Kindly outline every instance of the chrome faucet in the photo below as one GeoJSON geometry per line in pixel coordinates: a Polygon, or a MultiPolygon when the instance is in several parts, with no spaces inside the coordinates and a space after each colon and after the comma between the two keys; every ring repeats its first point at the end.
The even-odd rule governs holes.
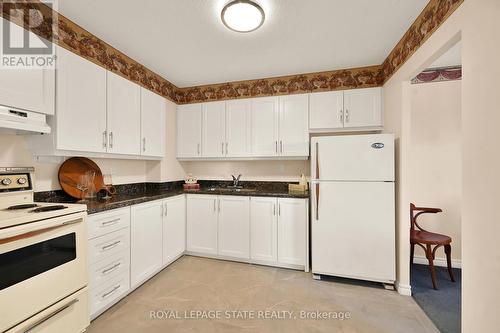
{"type": "Polygon", "coordinates": [[[239,185],[240,177],[243,175],[239,174],[236,178],[234,175],[231,175],[233,179],[233,187],[238,187],[239,185]]]}

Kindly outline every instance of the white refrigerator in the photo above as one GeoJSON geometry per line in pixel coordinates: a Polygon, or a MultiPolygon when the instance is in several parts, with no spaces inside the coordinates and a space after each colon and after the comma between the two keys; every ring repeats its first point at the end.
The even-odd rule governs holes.
{"type": "Polygon", "coordinates": [[[322,275],[328,275],[393,284],[395,280],[395,201],[394,136],[390,134],[375,134],[373,135],[344,135],[312,138],[311,143],[311,206],[311,260],[313,276],[318,279],[322,275]]]}

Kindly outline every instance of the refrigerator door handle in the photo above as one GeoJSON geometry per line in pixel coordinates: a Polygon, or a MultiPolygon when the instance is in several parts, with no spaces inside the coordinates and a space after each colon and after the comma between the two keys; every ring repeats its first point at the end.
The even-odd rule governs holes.
{"type": "Polygon", "coordinates": [[[316,220],[319,220],[319,207],[320,189],[320,184],[318,183],[314,184],[316,185],[316,216],[315,215],[316,220]]]}
{"type": "Polygon", "coordinates": [[[316,145],[316,179],[318,179],[320,178],[320,174],[319,159],[319,142],[316,142],[315,147],[316,145]]]}

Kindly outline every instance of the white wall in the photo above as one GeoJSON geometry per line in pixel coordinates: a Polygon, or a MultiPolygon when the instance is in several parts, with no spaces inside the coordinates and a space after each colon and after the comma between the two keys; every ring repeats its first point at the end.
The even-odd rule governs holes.
{"type": "MultiPolygon", "coordinates": [[[[408,172],[411,201],[418,206],[443,208],[443,212],[438,214],[424,214],[419,217],[419,224],[425,229],[452,237],[452,259],[461,260],[461,211],[462,177],[461,112],[461,81],[447,81],[443,82],[416,84],[411,86],[410,90],[411,106],[409,142],[409,155],[408,172]]],[[[416,245],[415,256],[425,257],[423,250],[416,245]]],[[[436,254],[436,258],[447,258],[441,248],[436,254]]]]}
{"type": "MultiPolygon", "coordinates": [[[[0,135],[0,166],[34,166],[36,178],[35,191],[42,191],[60,189],[57,176],[60,163],[40,163],[34,161],[31,153],[27,147],[25,136],[11,135],[0,135]]],[[[129,160],[93,159],[99,166],[103,172],[108,172],[113,171],[113,180],[115,184],[142,182],[146,181],[147,177],[145,161],[129,160]]]]}
{"type": "Polygon", "coordinates": [[[213,179],[217,180],[232,179],[230,174],[242,174],[241,180],[283,181],[297,181],[302,173],[309,177],[309,173],[310,166],[308,160],[304,161],[231,161],[217,162],[213,161],[199,162],[181,162],[186,173],[190,173],[199,179],[213,179]]]}
{"type": "Polygon", "coordinates": [[[463,184],[462,193],[462,326],[462,332],[493,332],[500,328],[500,299],[497,294],[500,289],[500,252],[497,245],[500,232],[500,210],[498,204],[500,197],[500,132],[497,127],[500,122],[500,61],[500,44],[497,39],[500,28],[500,0],[466,0],[445,22],[384,85],[386,131],[396,133],[398,140],[397,163],[398,167],[397,180],[397,249],[398,259],[397,270],[398,288],[408,292],[409,282],[409,231],[408,218],[410,197],[408,191],[408,152],[407,142],[410,131],[410,113],[411,107],[408,81],[438,58],[452,45],[461,38],[462,44],[462,155],[463,184]]]}

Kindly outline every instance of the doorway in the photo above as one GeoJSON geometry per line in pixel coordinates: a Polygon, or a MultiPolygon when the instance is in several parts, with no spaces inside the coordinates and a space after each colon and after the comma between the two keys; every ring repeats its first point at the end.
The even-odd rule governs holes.
{"type": "Polygon", "coordinates": [[[443,211],[435,214],[423,214],[417,219],[420,226],[426,230],[451,237],[451,254],[453,271],[456,281],[452,282],[448,273],[445,253],[442,246],[436,251],[434,262],[438,286],[437,291],[433,287],[428,261],[423,250],[419,246],[415,246],[414,261],[410,268],[412,294],[416,301],[436,325],[441,332],[460,332],[461,312],[461,212],[462,178],[461,111],[461,45],[459,41],[450,48],[429,67],[413,79],[407,89],[410,102],[408,153],[408,172],[409,198],[416,206],[439,208],[443,211]]]}

